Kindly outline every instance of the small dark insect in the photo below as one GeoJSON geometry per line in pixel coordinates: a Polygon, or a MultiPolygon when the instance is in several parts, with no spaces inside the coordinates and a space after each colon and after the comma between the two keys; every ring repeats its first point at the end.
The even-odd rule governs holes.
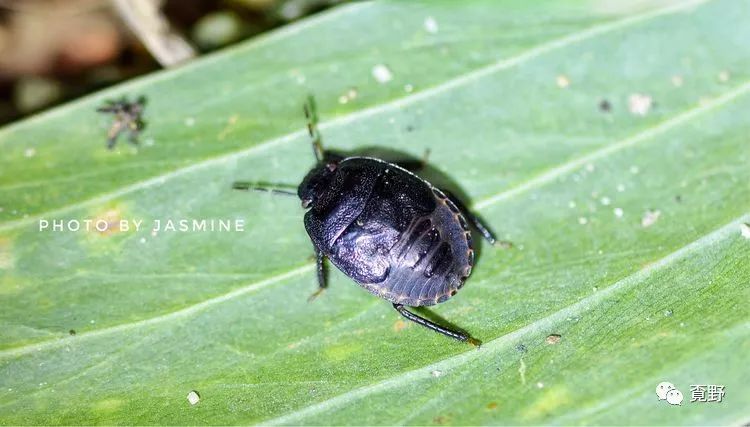
{"type": "Polygon", "coordinates": [[[608,100],[604,99],[605,100],[600,101],[599,106],[600,111],[605,112],[609,112],[612,110],[612,106],[610,102],[608,100]]]}
{"type": "MultiPolygon", "coordinates": [[[[396,310],[405,318],[449,337],[478,345],[469,335],[442,326],[408,311],[405,307],[429,306],[446,301],[462,287],[472,271],[474,252],[469,226],[469,222],[493,245],[496,240],[487,227],[450,193],[442,191],[408,170],[420,167],[422,162],[396,164],[372,157],[345,157],[324,151],[317,123],[314,101],[311,96],[305,108],[313,149],[317,163],[300,184],[297,193],[305,210],[304,223],[316,253],[319,290],[310,297],[314,298],[326,288],[324,261],[326,257],[345,274],[371,293],[391,302],[396,310]]],[[[277,194],[296,195],[289,190],[237,181],[234,189],[263,191],[277,194]]]]}
{"type": "Polygon", "coordinates": [[[146,98],[142,96],[137,98],[135,102],[129,102],[125,96],[117,101],[108,101],[101,107],[97,108],[97,112],[113,115],[114,119],[112,124],[108,132],[107,145],[107,149],[113,149],[120,134],[124,132],[128,132],[128,141],[134,145],[138,145],[138,137],[141,131],[145,128],[146,124],[142,117],[146,102],[146,98]]]}

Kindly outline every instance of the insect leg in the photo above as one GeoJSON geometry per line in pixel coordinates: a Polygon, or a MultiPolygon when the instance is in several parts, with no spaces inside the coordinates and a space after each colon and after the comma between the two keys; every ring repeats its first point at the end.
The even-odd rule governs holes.
{"type": "Polygon", "coordinates": [[[478,347],[479,342],[468,335],[463,333],[457,332],[439,325],[413,313],[409,311],[401,304],[393,303],[394,309],[400,313],[404,317],[409,320],[436,332],[463,342],[467,342],[478,347]]]}
{"type": "Polygon", "coordinates": [[[274,194],[279,195],[291,196],[296,197],[297,193],[293,191],[282,188],[278,186],[274,186],[263,184],[259,184],[242,181],[238,181],[233,183],[232,188],[236,190],[266,192],[274,194]]]}
{"type": "Polygon", "coordinates": [[[318,290],[311,295],[308,299],[308,301],[312,301],[325,291],[327,284],[325,266],[324,261],[326,256],[317,248],[315,248],[316,258],[316,265],[318,285],[318,290]]]}
{"type": "Polygon", "coordinates": [[[313,96],[311,94],[308,98],[307,102],[304,106],[304,111],[307,122],[307,126],[308,132],[312,140],[313,151],[317,161],[320,162],[324,160],[324,150],[322,144],[322,138],[318,128],[318,120],[316,104],[313,96]]]}
{"type": "Polygon", "coordinates": [[[138,128],[136,124],[131,124],[131,125],[128,130],[128,142],[132,144],[137,146],[138,144],[138,137],[140,133],[140,129],[138,128]]]}
{"type": "Polygon", "coordinates": [[[111,127],[109,131],[108,130],[107,147],[109,150],[113,149],[121,132],[123,131],[123,125],[120,121],[116,121],[111,127]]]}
{"type": "Polygon", "coordinates": [[[455,195],[447,191],[442,191],[448,198],[461,212],[466,218],[489,243],[493,245],[496,243],[496,239],[494,235],[481,219],[470,211],[455,195]]]}

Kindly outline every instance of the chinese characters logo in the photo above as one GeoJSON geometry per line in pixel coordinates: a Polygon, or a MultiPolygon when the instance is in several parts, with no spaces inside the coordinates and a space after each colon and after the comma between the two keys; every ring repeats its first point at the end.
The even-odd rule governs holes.
{"type": "MultiPolygon", "coordinates": [[[[725,394],[725,386],[721,385],[690,385],[690,403],[697,402],[711,403],[712,402],[721,402],[725,394]]],[[[656,388],[656,393],[659,400],[665,400],[671,405],[681,405],[684,398],[682,392],[671,383],[667,382],[660,382],[656,388]]]]}

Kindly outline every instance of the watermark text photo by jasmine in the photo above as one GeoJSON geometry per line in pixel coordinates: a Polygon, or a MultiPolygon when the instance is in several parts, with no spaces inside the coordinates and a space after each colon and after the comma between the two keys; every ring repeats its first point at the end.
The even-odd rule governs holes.
{"type": "Polygon", "coordinates": [[[243,232],[245,228],[245,219],[213,218],[167,218],[147,220],[141,219],[124,219],[83,218],[79,219],[38,219],[38,232],[95,232],[120,231],[125,232],[147,230],[159,232],[243,232]]]}

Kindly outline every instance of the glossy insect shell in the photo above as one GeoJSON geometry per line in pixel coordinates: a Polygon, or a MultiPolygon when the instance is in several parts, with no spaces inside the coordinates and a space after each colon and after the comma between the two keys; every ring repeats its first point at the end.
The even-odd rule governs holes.
{"type": "Polygon", "coordinates": [[[339,161],[320,165],[308,173],[298,190],[303,206],[308,207],[304,220],[306,229],[314,245],[340,270],[370,292],[391,302],[411,306],[425,306],[443,302],[452,296],[461,288],[471,272],[474,254],[468,225],[456,206],[439,190],[426,181],[398,166],[379,159],[363,157],[350,157],[339,161]]]}

